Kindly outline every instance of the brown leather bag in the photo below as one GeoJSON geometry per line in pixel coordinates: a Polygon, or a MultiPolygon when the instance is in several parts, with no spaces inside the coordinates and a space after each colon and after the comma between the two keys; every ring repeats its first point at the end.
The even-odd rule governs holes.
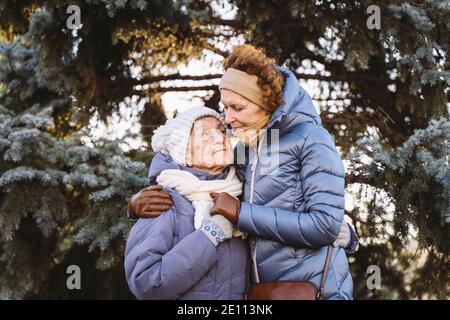
{"type": "MultiPolygon", "coordinates": [[[[321,300],[331,260],[333,250],[333,246],[329,246],[328,249],[325,263],[320,286],[319,290],[313,283],[306,281],[289,281],[269,282],[263,283],[259,282],[252,285],[248,295],[248,300],[321,300]]],[[[255,266],[255,271],[257,274],[256,264],[255,266]]]]}

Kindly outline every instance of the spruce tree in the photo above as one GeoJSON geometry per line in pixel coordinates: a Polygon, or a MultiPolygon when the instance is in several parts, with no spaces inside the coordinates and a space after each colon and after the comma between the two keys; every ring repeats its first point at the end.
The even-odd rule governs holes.
{"type": "Polygon", "coordinates": [[[145,169],[148,164],[132,161],[120,147],[120,141],[97,140],[93,147],[84,145],[81,141],[81,133],[72,133],[69,139],[57,134],[54,120],[55,110],[64,98],[40,82],[36,70],[38,64],[33,47],[27,47],[28,39],[19,37],[10,46],[3,44],[0,48],[1,67],[0,72],[1,89],[0,96],[0,298],[86,298],[99,297],[110,298],[131,297],[124,281],[122,264],[125,239],[131,226],[125,214],[127,201],[132,194],[146,185],[145,169]],[[66,286],[67,268],[70,264],[80,266],[82,275],[82,290],[69,291],[66,286]]]}

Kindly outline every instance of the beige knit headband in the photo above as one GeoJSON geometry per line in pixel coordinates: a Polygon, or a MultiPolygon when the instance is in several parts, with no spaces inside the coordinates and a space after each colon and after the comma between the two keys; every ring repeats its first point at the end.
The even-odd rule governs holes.
{"type": "Polygon", "coordinates": [[[258,77],[236,69],[232,68],[228,68],[222,77],[219,85],[219,89],[225,89],[230,90],[240,95],[256,104],[265,110],[269,112],[273,112],[272,108],[268,104],[264,104],[262,91],[257,83],[258,77]]]}

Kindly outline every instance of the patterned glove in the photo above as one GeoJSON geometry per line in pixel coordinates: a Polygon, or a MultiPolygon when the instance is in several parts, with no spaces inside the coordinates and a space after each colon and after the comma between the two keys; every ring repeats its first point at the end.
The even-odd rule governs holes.
{"type": "Polygon", "coordinates": [[[216,246],[221,243],[233,237],[233,227],[232,223],[222,216],[221,215],[217,215],[203,220],[200,228],[207,236],[212,242],[216,246]]]}

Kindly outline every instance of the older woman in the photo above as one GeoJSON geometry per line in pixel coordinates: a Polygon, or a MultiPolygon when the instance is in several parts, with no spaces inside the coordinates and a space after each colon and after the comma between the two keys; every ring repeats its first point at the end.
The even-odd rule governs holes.
{"type": "MultiPolygon", "coordinates": [[[[236,166],[244,180],[244,202],[239,201],[225,192],[213,194],[215,201],[213,213],[224,216],[241,230],[250,235],[254,282],[308,281],[320,287],[327,253],[331,251],[331,264],[325,280],[324,299],[352,299],[353,284],[346,253],[355,250],[358,243],[356,235],[344,220],[344,167],[331,136],[323,127],[309,95],[299,84],[294,74],[287,69],[279,67],[259,50],[249,45],[236,46],[224,63],[225,72],[220,83],[221,100],[226,116],[225,122],[232,128],[233,133],[240,141],[235,150],[244,150],[244,157],[238,152],[236,166]]],[[[156,188],[147,200],[146,210],[130,212],[139,216],[158,216],[163,197],[156,188]]]]}
{"type": "Polygon", "coordinates": [[[232,152],[225,135],[225,129],[219,114],[212,109],[201,107],[190,109],[170,120],[156,131],[152,140],[152,147],[157,153],[152,162],[149,174],[150,183],[159,183],[172,198],[172,205],[165,214],[153,219],[139,219],[133,227],[127,241],[125,257],[125,271],[130,290],[139,299],[243,299],[246,291],[247,245],[243,238],[244,234],[235,229],[229,221],[221,216],[211,217],[209,213],[213,203],[210,197],[210,192],[226,192],[238,197],[242,190],[242,184],[235,175],[234,167],[230,167],[232,152]]]}

